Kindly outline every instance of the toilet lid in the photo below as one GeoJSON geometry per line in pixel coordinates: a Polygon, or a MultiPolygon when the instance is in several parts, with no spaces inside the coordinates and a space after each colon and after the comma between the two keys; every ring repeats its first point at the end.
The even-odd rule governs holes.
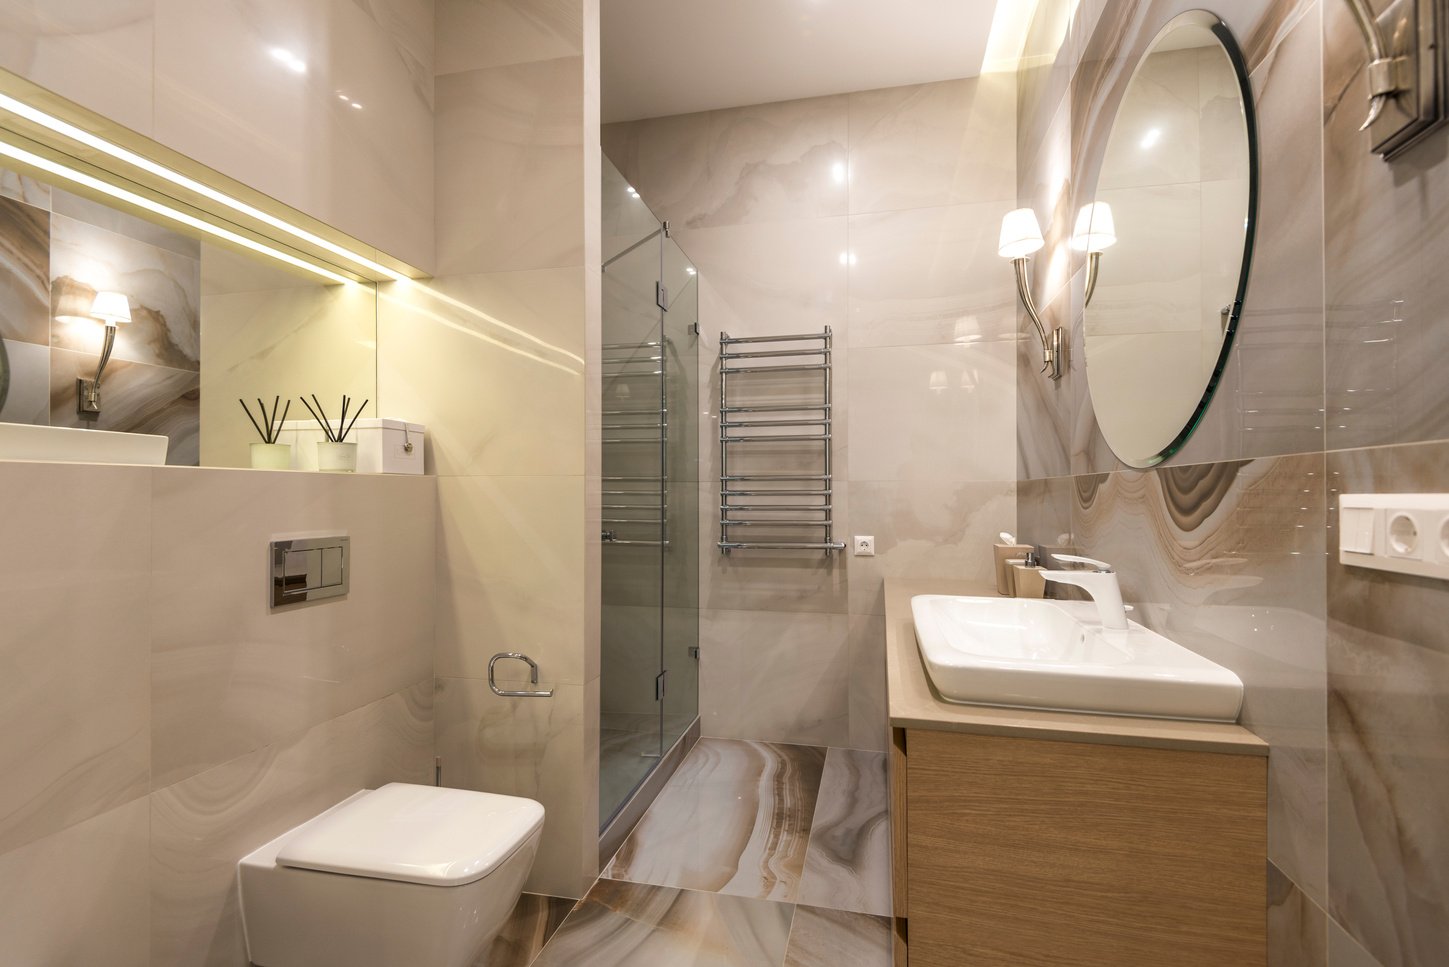
{"type": "Polygon", "coordinates": [[[463,790],[398,783],[392,783],[348,800],[299,828],[276,853],[281,866],[439,886],[455,886],[475,881],[494,871],[543,825],[544,808],[530,799],[463,790]]]}

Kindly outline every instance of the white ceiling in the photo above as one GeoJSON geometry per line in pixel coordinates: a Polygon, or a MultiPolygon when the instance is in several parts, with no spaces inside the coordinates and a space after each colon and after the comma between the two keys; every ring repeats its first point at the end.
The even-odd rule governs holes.
{"type": "Polygon", "coordinates": [[[979,75],[998,0],[601,0],[602,112],[604,122],[620,121],[979,75]]]}

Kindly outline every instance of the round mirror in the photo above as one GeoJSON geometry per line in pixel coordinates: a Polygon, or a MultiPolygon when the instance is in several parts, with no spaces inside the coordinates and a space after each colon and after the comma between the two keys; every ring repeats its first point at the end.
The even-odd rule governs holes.
{"type": "Polygon", "coordinates": [[[1160,31],[1134,71],[1112,124],[1093,201],[1079,211],[1071,243],[1088,254],[1085,363],[1093,406],[1103,436],[1120,459],[1135,468],[1155,465],[1181,448],[1203,415],[1221,376],[1241,314],[1253,242],[1257,195],[1256,133],[1250,86],[1242,54],[1227,27],[1213,14],[1192,10],[1173,19],[1160,31]]]}

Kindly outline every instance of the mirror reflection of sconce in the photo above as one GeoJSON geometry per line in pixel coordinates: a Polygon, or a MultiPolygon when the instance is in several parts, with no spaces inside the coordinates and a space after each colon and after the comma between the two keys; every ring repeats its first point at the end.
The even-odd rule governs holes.
{"type": "Polygon", "coordinates": [[[85,296],[80,293],[69,293],[61,297],[55,314],[58,320],[75,323],[101,323],[105,331],[103,348],[95,376],[90,379],[77,377],[77,412],[83,415],[98,414],[101,410],[101,380],[112,354],[119,325],[130,323],[132,319],[128,297],[124,293],[113,291],[99,291],[87,306],[85,296]]]}
{"type": "Polygon", "coordinates": [[[1063,374],[1063,331],[1058,327],[1048,332],[1040,317],[1031,294],[1026,268],[1030,255],[1044,247],[1044,241],[1035,212],[1028,207],[1009,211],[1003,218],[998,251],[1000,256],[1011,261],[1014,269],[1018,293],[1022,303],[1035,327],[1042,344],[1043,358],[1042,373],[1047,373],[1052,380],[1059,380],[1063,374]]]}
{"type": "Polygon", "coordinates": [[[1104,202],[1092,202],[1081,209],[1076,220],[1071,246],[1078,251],[1086,251],[1088,258],[1084,305],[1090,305],[1099,276],[1101,256],[1103,251],[1117,242],[1113,215],[1109,204],[1104,202]]]}
{"type": "Polygon", "coordinates": [[[1446,120],[1446,97],[1441,34],[1447,27],[1439,0],[1393,0],[1376,16],[1369,0],[1345,0],[1364,38],[1369,60],[1365,68],[1369,91],[1369,111],[1360,131],[1369,131],[1373,151],[1389,160],[1446,120]]]}

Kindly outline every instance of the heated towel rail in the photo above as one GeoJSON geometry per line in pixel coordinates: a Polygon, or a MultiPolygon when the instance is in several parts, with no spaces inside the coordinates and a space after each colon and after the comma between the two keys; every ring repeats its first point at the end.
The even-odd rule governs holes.
{"type": "Polygon", "coordinates": [[[843,550],[844,544],[834,539],[832,464],[832,333],[828,326],[819,333],[734,338],[722,332],[720,340],[719,452],[721,472],[719,549],[726,554],[737,549],[843,550]],[[782,471],[756,469],[778,464],[778,457],[810,465],[782,471]],[[749,537],[738,535],[736,529],[745,529],[749,537]],[[784,382],[771,378],[790,374],[784,382]]]}

